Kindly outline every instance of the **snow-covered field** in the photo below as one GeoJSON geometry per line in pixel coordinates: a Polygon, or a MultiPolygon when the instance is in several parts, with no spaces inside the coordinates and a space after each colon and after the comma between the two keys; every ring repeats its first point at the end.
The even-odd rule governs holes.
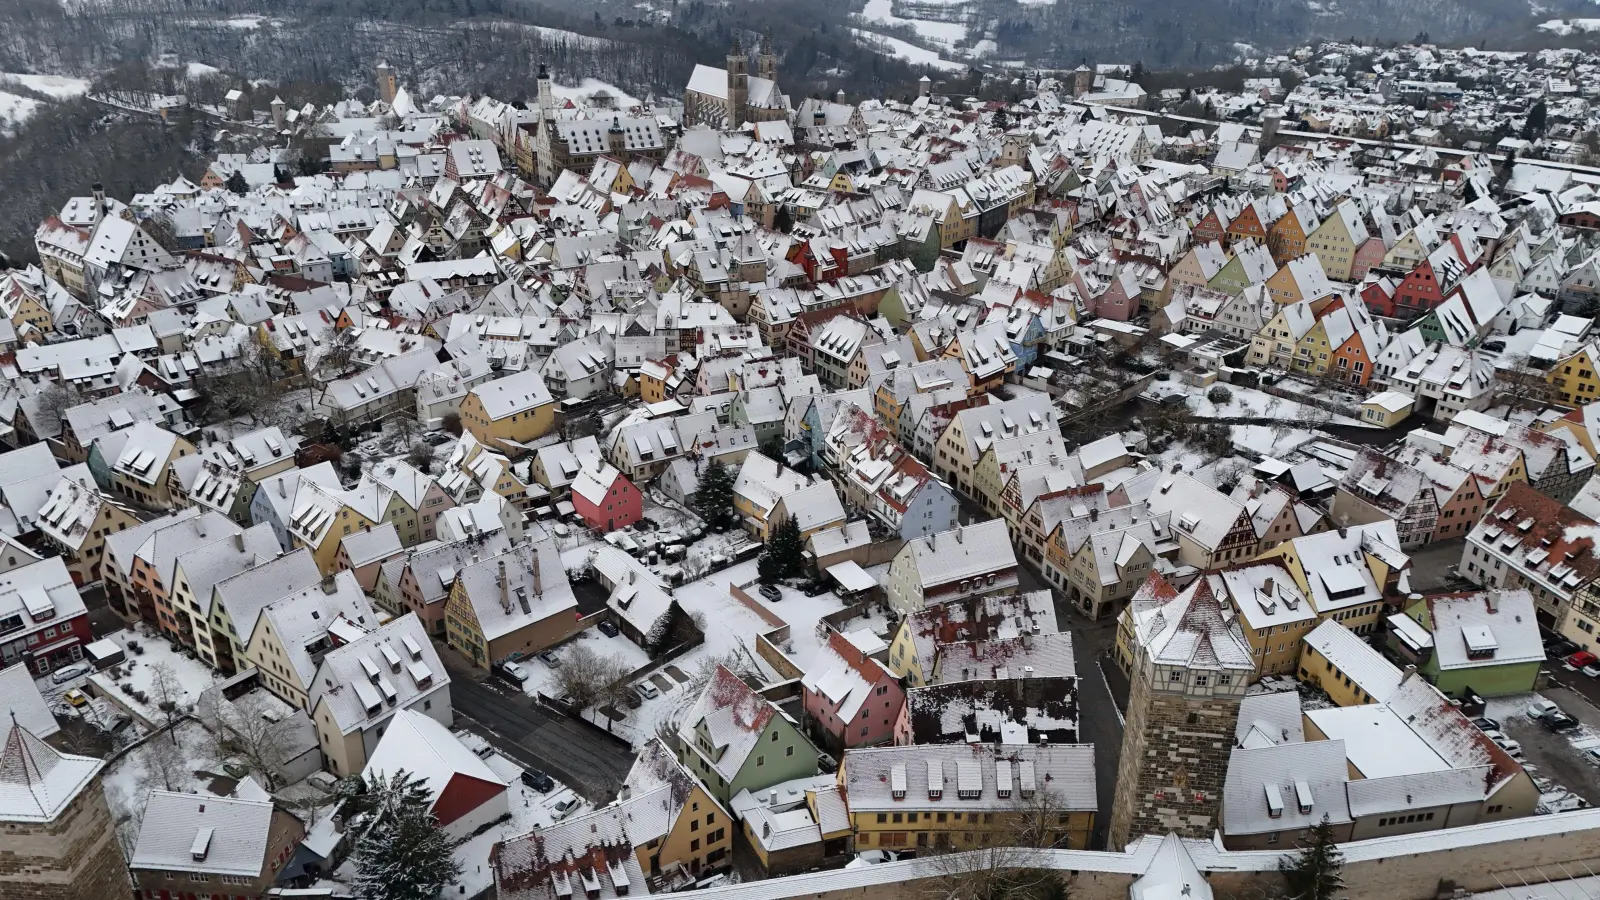
{"type": "Polygon", "coordinates": [[[558,100],[579,100],[586,101],[597,91],[603,90],[611,95],[614,105],[620,109],[625,110],[641,105],[641,101],[614,85],[594,78],[584,78],[577,86],[552,84],[552,92],[558,100]]]}
{"type": "Polygon", "coordinates": [[[189,77],[201,77],[214,74],[218,74],[221,70],[216,67],[206,64],[198,62],[189,62],[186,66],[186,72],[189,77]]]}
{"type": "Polygon", "coordinates": [[[9,131],[30,117],[40,105],[40,101],[27,97],[0,91],[0,131],[9,131]]]}
{"type": "Polygon", "coordinates": [[[1173,394],[1187,395],[1189,409],[1198,418],[1262,417],[1319,424],[1323,422],[1348,425],[1362,425],[1360,421],[1352,417],[1335,414],[1311,405],[1280,397],[1246,386],[1219,383],[1204,389],[1188,386],[1174,379],[1152,382],[1146,393],[1154,399],[1173,394]],[[1215,403],[1206,395],[1217,386],[1225,388],[1231,397],[1223,403],[1215,403]]]}
{"type": "Polygon", "coordinates": [[[1567,36],[1577,32],[1589,32],[1600,31],[1600,19],[1594,18],[1576,18],[1572,19],[1555,19],[1539,24],[1537,29],[1559,36],[1567,36]]]}
{"type": "Polygon", "coordinates": [[[56,99],[65,99],[81,95],[87,92],[92,83],[87,79],[53,75],[40,75],[13,73],[0,73],[0,83],[13,83],[56,99]]]}
{"type": "Polygon", "coordinates": [[[967,37],[967,27],[964,23],[941,22],[902,18],[892,14],[892,0],[869,0],[861,13],[863,19],[870,23],[910,26],[924,39],[951,49],[967,37]]]}
{"type": "Polygon", "coordinates": [[[966,68],[964,64],[944,59],[938,53],[914,45],[906,41],[878,34],[858,28],[850,29],[859,41],[882,54],[899,58],[913,65],[929,67],[945,71],[959,71],[966,68]]]}

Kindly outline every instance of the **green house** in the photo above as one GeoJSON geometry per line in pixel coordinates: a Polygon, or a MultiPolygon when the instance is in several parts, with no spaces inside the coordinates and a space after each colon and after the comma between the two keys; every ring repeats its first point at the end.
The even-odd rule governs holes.
{"type": "Polygon", "coordinates": [[[695,703],[681,720],[676,737],[678,760],[701,780],[709,794],[725,805],[742,790],[758,791],[786,781],[818,774],[818,752],[790,717],[724,667],[719,665],[695,703]]]}
{"type": "Polygon", "coordinates": [[[1532,691],[1545,656],[1535,616],[1535,606],[1529,590],[1486,590],[1468,594],[1435,595],[1418,600],[1404,612],[1404,621],[1392,621],[1388,639],[1391,649],[1417,664],[1419,672],[1448,696],[1460,698],[1470,691],[1484,698],[1532,691]]]}

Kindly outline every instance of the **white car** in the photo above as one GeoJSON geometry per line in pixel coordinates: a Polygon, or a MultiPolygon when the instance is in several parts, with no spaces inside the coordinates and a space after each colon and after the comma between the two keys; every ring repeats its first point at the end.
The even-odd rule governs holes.
{"type": "Polygon", "coordinates": [[[51,683],[59,685],[87,674],[91,671],[92,666],[86,662],[79,662],[55,670],[51,675],[51,683]]]}
{"type": "Polygon", "coordinates": [[[1483,733],[1511,756],[1516,757],[1521,755],[1520,743],[1498,731],[1490,730],[1483,733]]]}
{"type": "Polygon", "coordinates": [[[581,800],[575,796],[570,796],[557,801],[552,804],[552,818],[556,821],[561,821],[575,812],[581,804],[581,800]]]}
{"type": "Polygon", "coordinates": [[[1529,705],[1526,709],[1526,713],[1530,719],[1539,719],[1554,712],[1560,712],[1558,705],[1551,701],[1547,700],[1539,700],[1529,705]]]}
{"type": "Polygon", "coordinates": [[[653,699],[659,696],[660,692],[655,685],[648,681],[644,681],[636,685],[638,692],[646,699],[653,699]]]}

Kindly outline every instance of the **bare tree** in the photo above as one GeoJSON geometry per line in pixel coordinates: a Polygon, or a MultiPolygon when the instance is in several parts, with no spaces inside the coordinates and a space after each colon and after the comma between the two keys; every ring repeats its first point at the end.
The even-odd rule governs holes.
{"type": "Polygon", "coordinates": [[[156,737],[146,742],[142,756],[146,767],[146,789],[153,789],[158,784],[164,789],[170,791],[179,789],[183,785],[186,772],[186,761],[181,747],[177,742],[175,729],[168,727],[167,731],[170,741],[156,737]]]}
{"type": "Polygon", "coordinates": [[[214,691],[203,696],[197,710],[200,720],[212,737],[214,753],[220,761],[229,757],[237,757],[249,765],[253,771],[261,775],[266,791],[275,791],[282,786],[283,777],[282,766],[291,747],[292,729],[289,717],[272,708],[273,704],[254,694],[247,694],[230,703],[214,691]]]}
{"type": "Polygon", "coordinates": [[[555,669],[555,683],[557,690],[570,700],[575,709],[586,709],[600,701],[608,686],[611,674],[611,661],[604,659],[583,643],[575,643],[562,654],[560,666],[555,669]]]}
{"type": "Polygon", "coordinates": [[[183,707],[183,701],[186,695],[181,682],[170,663],[162,662],[151,666],[151,679],[150,698],[162,716],[162,726],[167,732],[172,744],[177,745],[177,738],[173,725],[188,712],[183,707]]]}
{"type": "Polygon", "coordinates": [[[977,833],[983,845],[975,849],[955,850],[947,846],[934,848],[933,868],[937,874],[930,879],[923,893],[940,900],[1056,900],[1069,896],[1066,875],[1050,866],[1044,849],[1066,842],[1060,823],[1065,811],[1054,791],[1047,788],[1013,800],[1008,810],[995,814],[996,825],[977,833]]]}
{"type": "Polygon", "coordinates": [[[36,397],[36,409],[40,421],[33,423],[36,434],[42,437],[59,433],[65,412],[85,401],[77,390],[59,382],[53,382],[42,388],[36,397]]]}
{"type": "Polygon", "coordinates": [[[1501,358],[1496,367],[1496,382],[1499,389],[1499,398],[1514,408],[1538,409],[1547,406],[1556,399],[1556,391],[1548,379],[1548,373],[1528,366],[1528,356],[1521,354],[1512,354],[1501,358]]]}

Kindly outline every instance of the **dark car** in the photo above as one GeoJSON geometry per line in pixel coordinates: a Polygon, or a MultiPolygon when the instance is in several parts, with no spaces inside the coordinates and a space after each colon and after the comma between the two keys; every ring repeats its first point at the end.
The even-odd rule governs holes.
{"type": "Polygon", "coordinates": [[[1479,717],[1472,720],[1473,724],[1483,730],[1501,730],[1501,726],[1498,721],[1487,717],[1479,717]]]}
{"type": "Polygon", "coordinates": [[[829,590],[829,586],[825,581],[816,581],[808,582],[802,589],[803,593],[808,597],[814,597],[827,592],[829,590]]]}
{"type": "Polygon", "coordinates": [[[553,779],[548,775],[535,769],[526,769],[522,772],[521,781],[527,786],[541,793],[549,793],[554,787],[553,779]]]}
{"type": "Polygon", "coordinates": [[[763,597],[773,602],[778,602],[783,599],[781,591],[775,585],[761,585],[759,591],[763,597]]]}
{"type": "Polygon", "coordinates": [[[620,630],[612,621],[601,621],[597,627],[605,636],[612,638],[616,637],[620,634],[620,630]]]}
{"type": "Polygon", "coordinates": [[[1554,712],[1543,717],[1538,721],[1547,729],[1553,732],[1570,730],[1579,727],[1579,723],[1577,719],[1563,712],[1554,712]]]}

